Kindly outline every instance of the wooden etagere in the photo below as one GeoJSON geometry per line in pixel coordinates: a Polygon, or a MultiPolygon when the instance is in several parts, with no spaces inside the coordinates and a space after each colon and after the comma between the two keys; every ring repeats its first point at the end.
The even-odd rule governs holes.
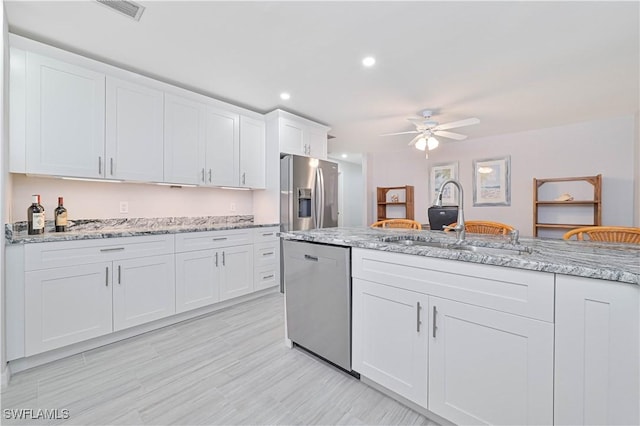
{"type": "Polygon", "coordinates": [[[409,185],[405,186],[391,187],[377,187],[377,220],[383,220],[390,219],[387,215],[387,208],[390,206],[399,206],[404,207],[405,217],[392,217],[395,218],[401,218],[414,220],[414,187],[409,185]],[[404,201],[389,201],[388,196],[388,191],[393,191],[404,192],[404,197],[399,195],[400,199],[404,198],[404,201]]]}
{"type": "Polygon", "coordinates": [[[586,226],[601,226],[602,222],[602,201],[601,197],[602,185],[602,177],[600,174],[595,176],[574,177],[533,179],[533,236],[537,237],[540,229],[564,229],[568,230],[586,226]],[[552,200],[539,200],[539,188],[546,183],[555,182],[577,182],[579,181],[585,181],[593,185],[593,199],[589,200],[556,201],[552,200]],[[593,210],[593,222],[580,224],[574,223],[539,223],[539,208],[544,206],[554,207],[579,206],[591,207],[593,210]]]}

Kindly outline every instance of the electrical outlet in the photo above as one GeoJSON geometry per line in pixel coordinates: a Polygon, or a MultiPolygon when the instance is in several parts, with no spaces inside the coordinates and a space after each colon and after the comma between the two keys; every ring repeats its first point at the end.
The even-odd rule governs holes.
{"type": "Polygon", "coordinates": [[[128,202],[124,201],[121,201],[119,205],[119,210],[121,214],[126,214],[130,211],[129,210],[128,202]]]}
{"type": "Polygon", "coordinates": [[[236,210],[236,204],[232,202],[231,204],[230,202],[230,212],[235,212],[236,210]]]}

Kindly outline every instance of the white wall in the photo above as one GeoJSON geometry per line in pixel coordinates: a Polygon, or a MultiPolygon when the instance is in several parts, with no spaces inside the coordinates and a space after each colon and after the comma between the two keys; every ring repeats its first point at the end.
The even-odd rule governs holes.
{"type": "Polygon", "coordinates": [[[253,214],[252,191],[229,190],[213,188],[193,188],[189,187],[175,188],[151,184],[84,182],[51,178],[31,177],[19,174],[13,174],[10,222],[25,221],[27,208],[31,203],[31,194],[41,194],[47,219],[53,219],[52,213],[57,205],[57,197],[62,195],[71,220],[76,219],[131,218],[139,217],[146,218],[153,217],[242,215],[253,214]],[[128,201],[129,214],[119,214],[120,201],[128,201]],[[231,203],[235,204],[235,212],[231,208],[231,203]]]}
{"type": "Polygon", "coordinates": [[[428,168],[430,164],[459,161],[459,178],[464,188],[465,218],[469,220],[493,220],[510,224],[521,230],[521,235],[532,235],[532,179],[603,174],[603,225],[632,226],[634,218],[634,193],[635,161],[637,140],[634,115],[612,118],[457,142],[441,142],[440,147],[430,153],[430,159],[425,161],[421,153],[414,149],[393,153],[369,154],[369,163],[373,168],[367,183],[368,187],[370,216],[375,215],[375,186],[414,185],[416,194],[416,220],[426,222],[426,209],[432,200],[427,199],[428,183],[428,168]],[[472,160],[498,157],[511,154],[511,206],[489,207],[473,207],[472,180],[472,160]]]}
{"type": "Polygon", "coordinates": [[[634,220],[634,226],[640,227],[640,109],[635,115],[635,151],[634,155],[635,161],[635,198],[634,209],[635,213],[634,220]]]}
{"type": "Polygon", "coordinates": [[[364,226],[363,220],[364,200],[364,181],[362,165],[350,162],[334,160],[338,163],[340,176],[339,201],[340,221],[339,226],[351,227],[354,226],[364,226]]]}

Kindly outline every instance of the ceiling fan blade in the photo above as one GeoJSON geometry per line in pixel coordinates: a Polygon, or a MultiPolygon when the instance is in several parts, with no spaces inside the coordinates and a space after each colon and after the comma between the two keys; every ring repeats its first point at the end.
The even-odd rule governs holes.
{"type": "Polygon", "coordinates": [[[378,135],[381,136],[386,136],[397,135],[410,134],[421,133],[415,130],[413,131],[400,132],[394,133],[390,133],[378,135]]]}
{"type": "Polygon", "coordinates": [[[452,139],[459,140],[463,140],[467,138],[467,136],[465,135],[460,134],[446,131],[438,130],[433,132],[435,136],[440,136],[452,139]]]}
{"type": "Polygon", "coordinates": [[[448,123],[436,126],[436,130],[444,130],[471,125],[480,123],[480,120],[476,118],[468,118],[470,119],[466,119],[448,123]]]}
{"type": "Polygon", "coordinates": [[[419,139],[424,135],[420,134],[419,135],[412,139],[408,144],[410,146],[416,143],[418,139],[419,139]]]}

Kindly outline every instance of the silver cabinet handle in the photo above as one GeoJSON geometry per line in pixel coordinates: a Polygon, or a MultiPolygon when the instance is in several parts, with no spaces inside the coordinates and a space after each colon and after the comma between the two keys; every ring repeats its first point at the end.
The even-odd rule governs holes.
{"type": "Polygon", "coordinates": [[[434,339],[436,337],[436,333],[437,327],[436,322],[437,310],[436,306],[433,306],[433,332],[432,334],[434,339]]]}
{"type": "Polygon", "coordinates": [[[99,172],[98,172],[100,176],[102,173],[102,159],[100,155],[98,158],[98,168],[99,172]]]}
{"type": "Polygon", "coordinates": [[[222,265],[225,266],[225,253],[223,250],[222,255],[222,265]]]}
{"type": "Polygon", "coordinates": [[[274,274],[269,274],[271,275],[267,275],[263,277],[263,280],[269,279],[274,277],[274,274]]]}
{"type": "Polygon", "coordinates": [[[205,170],[206,169],[202,168],[201,173],[201,178],[202,182],[205,182],[205,170]]]}
{"type": "Polygon", "coordinates": [[[313,256],[305,254],[304,257],[307,260],[316,261],[316,262],[318,261],[318,257],[313,256]]]}
{"type": "Polygon", "coordinates": [[[208,179],[211,184],[212,181],[212,169],[210,168],[208,172],[208,179]]]}
{"type": "Polygon", "coordinates": [[[114,174],[114,170],[113,159],[111,156],[110,161],[110,173],[112,177],[114,174]]]}
{"type": "Polygon", "coordinates": [[[216,238],[213,238],[212,241],[222,241],[227,240],[227,237],[220,237],[216,238]]]}
{"type": "Polygon", "coordinates": [[[121,265],[118,265],[118,284],[121,284],[121,265]]]}
{"type": "Polygon", "coordinates": [[[421,314],[421,306],[420,302],[417,302],[416,317],[416,331],[419,332],[420,332],[421,320],[420,316],[421,314]]]}
{"type": "Polygon", "coordinates": [[[108,288],[109,278],[109,268],[107,265],[105,272],[105,286],[107,286],[108,288]]]}
{"type": "Polygon", "coordinates": [[[218,267],[218,252],[216,252],[215,255],[215,266],[218,267]]]}
{"type": "Polygon", "coordinates": [[[100,252],[107,252],[122,251],[126,249],[123,247],[117,247],[115,248],[110,248],[100,249],[100,252]]]}
{"type": "Polygon", "coordinates": [[[269,256],[274,254],[274,252],[265,252],[267,253],[263,253],[262,256],[269,256]]]}
{"type": "Polygon", "coordinates": [[[271,236],[275,234],[272,232],[270,233],[263,233],[262,236],[271,236]]]}

